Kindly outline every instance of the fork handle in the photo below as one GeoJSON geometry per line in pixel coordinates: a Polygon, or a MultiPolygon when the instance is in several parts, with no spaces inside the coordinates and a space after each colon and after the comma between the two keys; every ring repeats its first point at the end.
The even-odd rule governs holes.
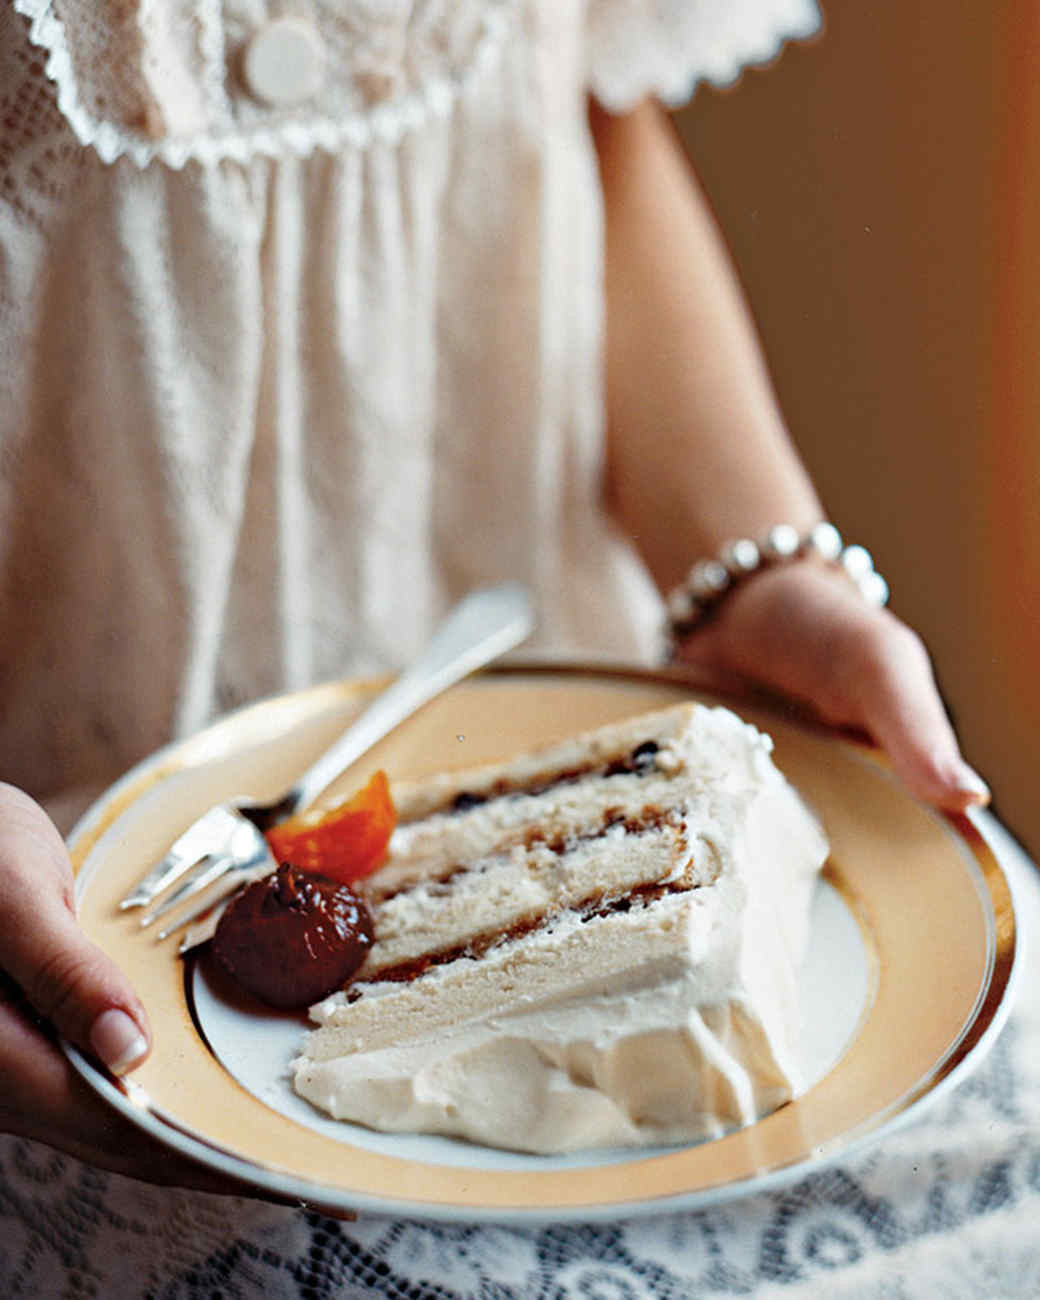
{"type": "Polygon", "coordinates": [[[411,714],[447,688],[512,649],[530,635],[534,625],[533,604],[526,588],[517,583],[508,583],[481,589],[466,596],[447,616],[420,657],[383,691],[323,756],[302,775],[278,806],[278,820],[306,807],[353,762],[411,714]]]}

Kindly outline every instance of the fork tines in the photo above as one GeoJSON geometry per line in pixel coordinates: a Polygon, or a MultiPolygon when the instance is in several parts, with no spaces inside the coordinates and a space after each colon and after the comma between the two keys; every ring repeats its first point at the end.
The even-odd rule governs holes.
{"type": "Polygon", "coordinates": [[[152,871],[147,874],[119,904],[121,910],[145,906],[151,903],[210,855],[215,847],[226,844],[238,827],[240,814],[223,805],[217,805],[198,818],[174,843],[168,852],[152,871]]]}

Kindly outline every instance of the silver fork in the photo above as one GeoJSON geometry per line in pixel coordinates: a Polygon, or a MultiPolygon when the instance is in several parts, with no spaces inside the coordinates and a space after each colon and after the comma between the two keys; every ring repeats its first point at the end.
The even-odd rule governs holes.
{"type": "Polygon", "coordinates": [[[118,905],[123,909],[152,906],[139,922],[143,928],[179,909],[176,919],[159,933],[160,940],[189,923],[243,884],[275,869],[263,832],[307,806],[353,762],[413,712],[452,685],[512,649],[530,634],[534,620],[530,595],[520,584],[509,583],[472,592],[449,613],[418,660],[385,689],[284,795],[274,802],[262,804],[243,799],[216,805],[201,816],[176,840],[166,855],[118,905]],[[199,899],[193,907],[184,907],[191,899],[199,899]]]}

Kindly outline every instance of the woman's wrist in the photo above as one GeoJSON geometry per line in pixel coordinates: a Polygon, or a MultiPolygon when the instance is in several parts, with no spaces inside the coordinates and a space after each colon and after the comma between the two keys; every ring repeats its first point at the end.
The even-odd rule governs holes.
{"type": "Polygon", "coordinates": [[[846,545],[837,529],[827,521],[821,521],[802,533],[790,524],[776,524],[761,539],[739,538],[724,544],[715,555],[701,558],[693,564],[684,579],[666,595],[667,637],[671,648],[713,617],[733,592],[762,573],[799,561],[810,560],[830,566],[847,578],[868,604],[879,608],[888,601],[888,585],[875,568],[871,554],[860,545],[846,545]]]}

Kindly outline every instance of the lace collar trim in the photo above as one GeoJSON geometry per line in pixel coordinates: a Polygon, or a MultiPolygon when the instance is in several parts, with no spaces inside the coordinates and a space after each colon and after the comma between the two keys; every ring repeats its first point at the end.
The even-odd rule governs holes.
{"type": "MultiPolygon", "coordinates": [[[[156,160],[179,170],[192,160],[208,166],[227,160],[245,162],[257,156],[309,155],[317,150],[365,149],[374,144],[392,145],[432,119],[449,117],[458,102],[499,61],[517,0],[486,0],[463,5],[470,29],[463,58],[449,57],[451,42],[426,33],[429,48],[449,51],[442,59],[431,58],[416,70],[416,61],[408,50],[410,75],[406,86],[383,100],[368,104],[357,90],[352,102],[326,109],[262,110],[252,104],[252,112],[239,119],[227,90],[223,22],[219,0],[203,0],[187,15],[200,62],[218,68],[219,90],[201,89],[196,104],[175,103],[172,115],[150,101],[148,86],[170,84],[171,60],[185,85],[185,58],[163,38],[154,49],[142,49],[133,73],[144,76],[138,125],[100,107],[69,34],[69,29],[54,0],[13,0],[15,11],[29,21],[29,41],[46,53],[45,74],[55,87],[58,107],[80,143],[94,149],[106,164],[124,158],[143,169],[156,160]]],[[[439,12],[457,27],[459,6],[439,5],[439,12]]],[[[158,9],[150,0],[140,0],[137,20],[145,6],[158,9]]]]}

